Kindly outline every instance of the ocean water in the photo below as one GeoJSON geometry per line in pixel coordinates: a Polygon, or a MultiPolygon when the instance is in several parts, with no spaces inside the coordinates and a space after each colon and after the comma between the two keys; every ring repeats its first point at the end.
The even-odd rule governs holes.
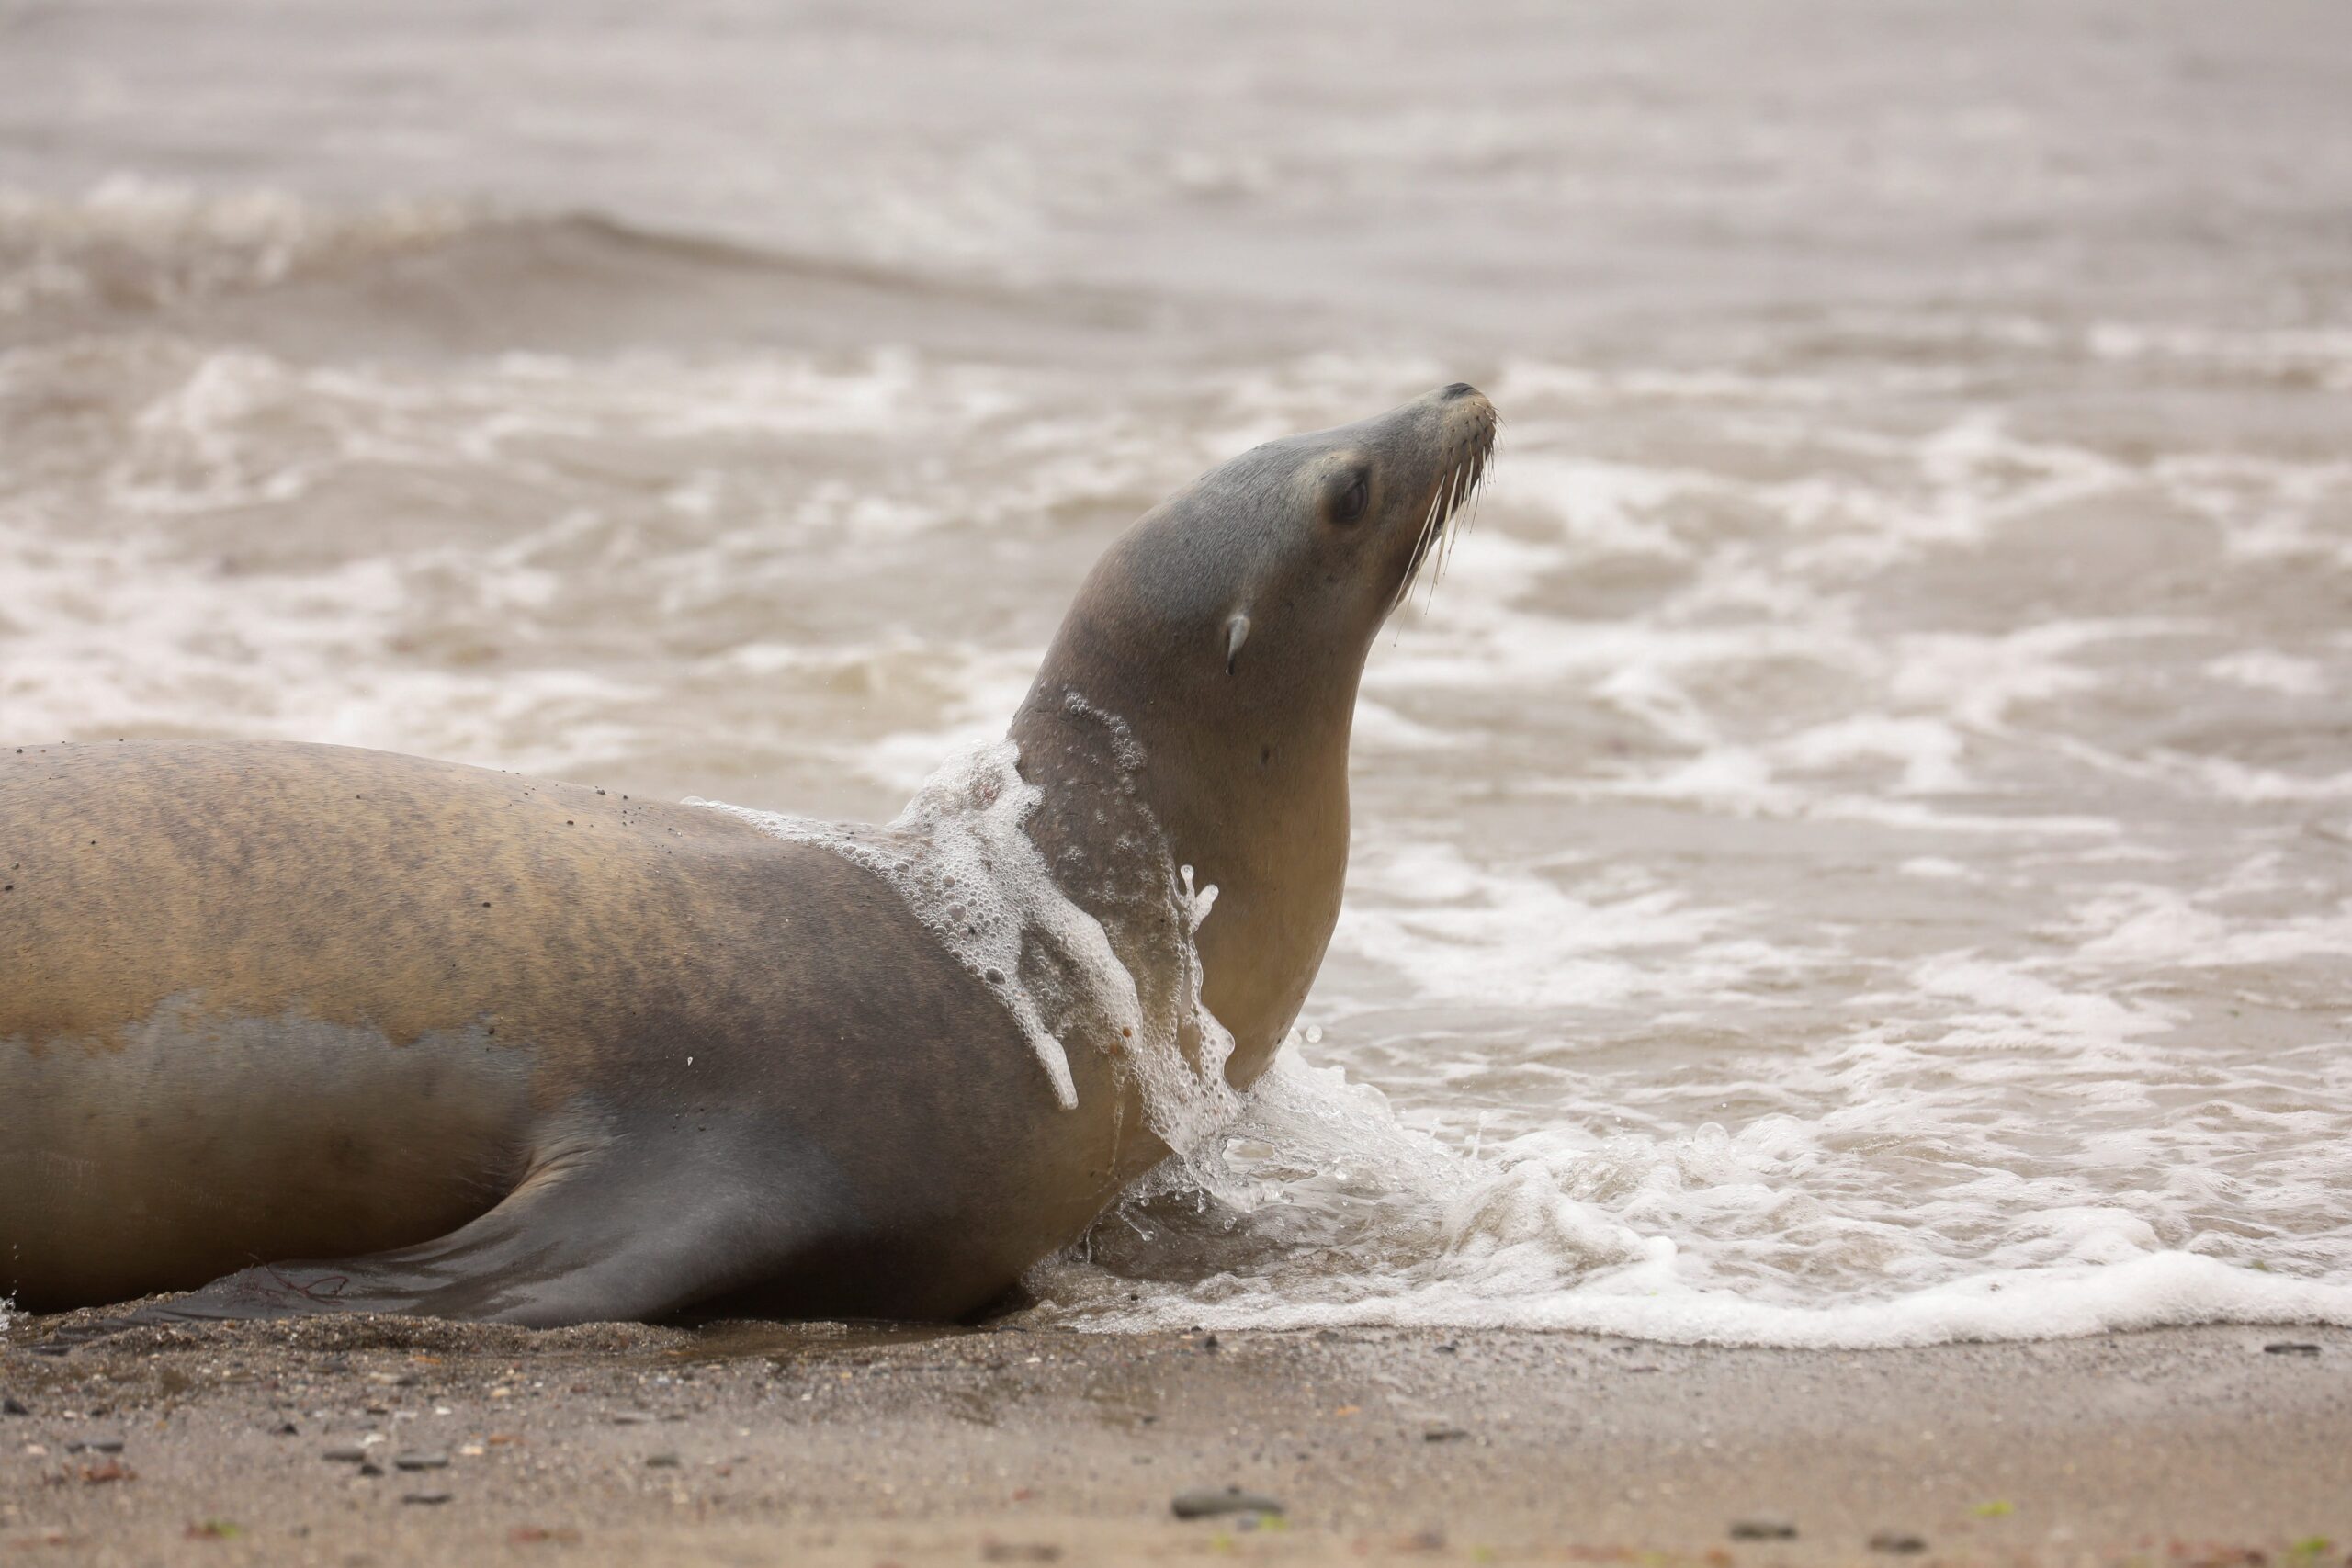
{"type": "Polygon", "coordinates": [[[1358,713],[1350,893],[1298,1036],[1237,1122],[1031,1279],[1034,1320],[1091,1328],[1391,1322],[1565,1327],[1695,1341],[1865,1346],[2211,1320],[2352,1322],[2352,12],[2312,4],[1632,4],[1454,14],[1389,4],[1094,11],[648,6],[17,1],[0,5],[0,738],[241,734],[371,745],[826,818],[889,819],[940,761],[1000,733],[1074,586],[1105,542],[1163,493],[1256,440],[1358,418],[1456,378],[1477,382],[1508,422],[1474,531],[1381,640],[1358,713]]]}

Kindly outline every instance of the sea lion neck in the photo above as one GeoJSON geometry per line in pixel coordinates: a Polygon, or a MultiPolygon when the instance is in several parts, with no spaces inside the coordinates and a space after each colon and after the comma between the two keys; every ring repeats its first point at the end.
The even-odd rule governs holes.
{"type": "Polygon", "coordinates": [[[1355,680],[1306,705],[1292,691],[1236,681],[1204,647],[1187,660],[1137,634],[1138,620],[1115,614],[1121,595],[1091,583],[1057,638],[1011,728],[1023,776],[1046,794],[1028,828],[1066,896],[1101,919],[1122,953],[1166,939],[1157,908],[1131,890],[1174,867],[1191,867],[1197,886],[1216,887],[1216,904],[1195,937],[1204,974],[1204,1000],[1236,1041],[1226,1076],[1244,1088],[1262,1070],[1302,1006],[1337,918],[1344,879],[1349,820],[1347,755],[1355,680]]]}

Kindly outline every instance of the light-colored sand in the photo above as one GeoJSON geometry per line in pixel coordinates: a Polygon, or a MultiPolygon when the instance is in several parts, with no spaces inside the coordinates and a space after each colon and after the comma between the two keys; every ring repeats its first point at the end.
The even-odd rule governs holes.
{"type": "Polygon", "coordinates": [[[20,1325],[0,1354],[0,1387],[31,1413],[0,1417],[0,1561],[107,1562],[560,1563],[1262,1561],[1689,1561],[1736,1565],[1826,1562],[2209,1563],[2324,1568],[2352,1561],[2352,1332],[2215,1327],[2052,1343],[1850,1353],[1679,1348],[1566,1336],[1407,1333],[1102,1337],[1003,1329],[953,1335],[730,1325],[697,1333],[616,1326],[542,1335],[382,1319],[132,1334],[52,1357],[29,1348],[43,1325],[20,1325]],[[1283,1500],[1287,1517],[1260,1527],[1171,1517],[1175,1492],[1238,1483],[1283,1500]],[[1736,1520],[1793,1524],[1792,1540],[1732,1540],[1736,1520]],[[383,1461],[379,1477],[322,1454],[356,1445],[383,1461]],[[1917,1536],[1922,1552],[1872,1551],[1876,1532],[1917,1536]],[[447,1468],[401,1471],[401,1454],[447,1455],[447,1468]],[[2319,1346],[2317,1355],[2266,1352],[2280,1341],[2319,1346]],[[73,1445],[119,1436],[119,1454],[73,1445]]]}

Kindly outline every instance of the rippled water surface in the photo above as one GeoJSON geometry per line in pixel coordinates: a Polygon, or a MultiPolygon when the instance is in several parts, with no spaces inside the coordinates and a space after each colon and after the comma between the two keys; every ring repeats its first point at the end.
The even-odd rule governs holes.
{"type": "Polygon", "coordinates": [[[1859,1345],[2217,1317],[2352,1319],[2352,14],[2332,5],[1611,5],[1457,14],[1377,5],[1089,13],[733,6],[262,6],[0,5],[0,731],[10,739],[238,733],[363,744],[815,815],[886,818],[955,747],[1000,731],[1080,576],[1125,522],[1205,467],[1261,438],[1355,419],[1458,377],[1479,383],[1509,422],[1476,530],[1374,654],[1358,718],[1350,897],[1297,1043],[1197,1185],[1142,1193],[1032,1281],[1040,1317],[1096,1326],[1381,1320],[1594,1326],[1670,1337],[1859,1345]]]}

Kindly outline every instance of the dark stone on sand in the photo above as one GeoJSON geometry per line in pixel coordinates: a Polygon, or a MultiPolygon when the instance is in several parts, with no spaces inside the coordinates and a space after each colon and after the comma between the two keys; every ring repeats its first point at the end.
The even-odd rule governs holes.
{"type": "Polygon", "coordinates": [[[1458,1440],[1467,1438],[1470,1434],[1464,1428],[1446,1423],[1432,1423],[1425,1427],[1422,1434],[1425,1441],[1432,1443],[1458,1440]]]}
{"type": "Polygon", "coordinates": [[[1871,1536],[1866,1544],[1871,1551],[1894,1554],[1917,1554],[1927,1551],[1927,1541],[1918,1535],[1899,1531],[1881,1531],[1871,1536]]]}
{"type": "Polygon", "coordinates": [[[661,1452],[649,1455],[644,1461],[649,1468],[680,1468],[681,1459],[676,1453],[661,1452]]]}
{"type": "Polygon", "coordinates": [[[368,1453],[364,1448],[353,1447],[343,1447],[325,1450],[321,1457],[327,1461],[344,1463],[365,1463],[368,1460],[368,1453]]]}
{"type": "Polygon", "coordinates": [[[0,1415],[15,1416],[23,1416],[31,1415],[30,1410],[12,1395],[0,1395],[0,1415]]]}
{"type": "Polygon", "coordinates": [[[453,1495],[445,1490],[414,1493],[404,1494],[401,1500],[405,1504],[435,1506],[449,1503],[453,1495]]]}
{"type": "Polygon", "coordinates": [[[1754,1517],[1736,1520],[1729,1527],[1730,1539],[1741,1540],[1769,1540],[1795,1539],[1799,1533],[1793,1523],[1781,1519],[1764,1517],[1754,1517]]]}
{"type": "Polygon", "coordinates": [[[2264,1349],[2266,1354],[2315,1356],[2321,1354],[2321,1348],[2317,1343],[2301,1342],[2276,1342],[2265,1345],[2264,1349]]]}
{"type": "Polygon", "coordinates": [[[395,1456],[394,1463],[400,1470],[412,1472],[445,1469],[449,1463],[448,1456],[442,1452],[409,1451],[395,1456]]]}
{"type": "Polygon", "coordinates": [[[299,1427],[291,1421],[281,1423],[275,1430],[275,1435],[287,1436],[292,1436],[299,1435],[299,1427]]]}
{"type": "Polygon", "coordinates": [[[1177,1517],[1188,1519],[1238,1514],[1283,1514],[1285,1508],[1280,1501],[1263,1495],[1245,1492],[1236,1485],[1220,1489],[1195,1489],[1177,1494],[1171,1501],[1171,1510],[1177,1517]]]}
{"type": "Polygon", "coordinates": [[[656,1418],[651,1413],[641,1411],[622,1411],[614,1413],[611,1417],[613,1423],[618,1425],[632,1425],[651,1424],[656,1418]]]}
{"type": "Polygon", "coordinates": [[[360,1476],[379,1477],[387,1473],[382,1467],[371,1461],[363,1461],[357,1472],[360,1476]]]}

